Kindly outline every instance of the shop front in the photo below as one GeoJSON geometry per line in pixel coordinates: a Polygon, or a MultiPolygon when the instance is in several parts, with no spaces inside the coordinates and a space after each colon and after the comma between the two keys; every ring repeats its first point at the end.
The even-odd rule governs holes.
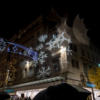
{"type": "Polygon", "coordinates": [[[11,95],[13,99],[14,98],[21,97],[23,95],[25,97],[31,97],[31,99],[35,97],[36,94],[45,89],[49,87],[50,86],[56,85],[61,83],[61,80],[64,80],[66,78],[59,76],[57,77],[56,77],[40,80],[31,82],[20,84],[14,85],[7,87],[5,87],[6,90],[5,91],[11,95]]]}
{"type": "Polygon", "coordinates": [[[32,100],[35,96],[36,95],[41,91],[47,88],[43,88],[41,89],[37,89],[27,90],[21,91],[17,91],[16,94],[18,97],[21,97],[22,93],[26,99],[27,96],[28,98],[29,96],[32,100]]]}
{"type": "Polygon", "coordinates": [[[10,96],[12,98],[16,98],[16,94],[14,89],[8,89],[4,91],[7,92],[10,96]]]}
{"type": "Polygon", "coordinates": [[[97,98],[100,94],[100,90],[98,90],[96,89],[94,84],[88,83],[87,82],[87,87],[85,87],[83,88],[91,92],[92,94],[91,93],[92,100],[94,100],[98,99],[97,98]],[[93,98],[94,98],[95,99],[93,99],[93,98]]]}

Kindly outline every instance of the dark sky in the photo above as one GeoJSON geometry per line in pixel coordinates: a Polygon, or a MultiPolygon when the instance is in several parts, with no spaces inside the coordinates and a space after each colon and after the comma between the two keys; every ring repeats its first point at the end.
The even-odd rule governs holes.
{"type": "Polygon", "coordinates": [[[94,4],[95,3],[89,4],[91,3],[87,4],[87,2],[83,4],[83,3],[77,4],[70,2],[72,3],[66,2],[68,3],[64,2],[33,2],[13,2],[7,1],[9,2],[3,2],[1,3],[0,12],[0,37],[7,38],[5,39],[10,39],[13,34],[18,33],[19,30],[23,27],[24,27],[36,18],[41,12],[46,13],[48,13],[52,5],[54,6],[54,7],[57,11],[60,16],[62,16],[66,10],[68,13],[68,23],[66,23],[70,26],[72,26],[73,20],[75,16],[79,13],[80,14],[80,18],[84,18],[84,22],[86,26],[87,29],[89,29],[88,34],[88,35],[90,38],[92,40],[97,44],[99,41],[100,25],[100,11],[99,2],[94,4]]]}

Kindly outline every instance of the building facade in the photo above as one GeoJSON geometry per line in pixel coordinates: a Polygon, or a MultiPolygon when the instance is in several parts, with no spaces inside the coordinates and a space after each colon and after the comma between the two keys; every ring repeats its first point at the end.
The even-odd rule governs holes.
{"type": "MultiPolygon", "coordinates": [[[[35,19],[32,23],[25,28],[19,31],[18,37],[14,39],[15,43],[19,44],[31,49],[36,52],[38,53],[38,61],[36,62],[32,60],[32,59],[22,55],[16,54],[10,54],[16,56],[17,60],[18,60],[17,67],[16,78],[12,86],[7,86],[6,85],[5,90],[14,89],[13,93],[19,95],[20,97],[22,92],[26,96],[30,96],[33,98],[32,94],[34,90],[37,93],[41,90],[46,88],[49,86],[61,83],[62,82],[66,82],[69,84],[73,84],[87,88],[87,84],[89,81],[88,76],[88,72],[91,67],[94,66],[98,65],[100,62],[100,49],[89,43],[89,40],[86,35],[87,30],[86,29],[82,19],[78,18],[78,16],[77,15],[73,23],[73,27],[72,28],[67,26],[66,21],[58,15],[53,11],[49,12],[53,14],[52,16],[48,15],[46,20],[42,14],[35,19]],[[28,90],[30,94],[27,94],[28,90]],[[36,90],[39,89],[41,89],[40,90],[36,90]]],[[[20,51],[26,55],[28,54],[28,52],[24,50],[19,49],[19,51],[20,51]]],[[[10,60],[12,59],[11,57],[10,60]]]]}

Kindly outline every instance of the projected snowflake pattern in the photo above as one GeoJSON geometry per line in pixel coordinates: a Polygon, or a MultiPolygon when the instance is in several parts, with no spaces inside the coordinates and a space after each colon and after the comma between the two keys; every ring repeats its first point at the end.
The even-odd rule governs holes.
{"type": "Polygon", "coordinates": [[[70,50],[70,46],[69,45],[66,49],[67,53],[68,56],[69,54],[72,55],[71,51],[72,53],[72,50],[70,50]]]}
{"type": "Polygon", "coordinates": [[[51,68],[48,67],[47,69],[44,67],[43,66],[41,71],[40,68],[38,74],[40,75],[37,75],[38,79],[41,77],[41,79],[43,79],[47,77],[44,75],[48,75],[48,77],[51,72],[51,68]]]}
{"type": "Polygon", "coordinates": [[[47,43],[45,44],[50,46],[49,50],[53,49],[51,48],[56,48],[57,46],[59,49],[61,45],[65,40],[69,43],[71,43],[71,40],[64,37],[64,32],[63,32],[59,35],[58,36],[58,37],[55,41],[51,40],[47,43]]]}
{"type": "Polygon", "coordinates": [[[6,46],[6,42],[1,38],[0,39],[0,52],[4,51],[4,50],[6,46]]]}
{"type": "Polygon", "coordinates": [[[36,46],[36,50],[41,50],[43,48],[43,44],[40,44],[40,46],[39,44],[37,48],[36,46]]]}
{"type": "Polygon", "coordinates": [[[38,61],[39,59],[40,64],[44,64],[42,63],[46,61],[43,59],[47,58],[47,54],[44,53],[46,52],[40,51],[38,61]]]}
{"type": "Polygon", "coordinates": [[[47,35],[41,35],[39,38],[40,43],[41,42],[45,42],[46,38],[47,40],[47,35]]]}

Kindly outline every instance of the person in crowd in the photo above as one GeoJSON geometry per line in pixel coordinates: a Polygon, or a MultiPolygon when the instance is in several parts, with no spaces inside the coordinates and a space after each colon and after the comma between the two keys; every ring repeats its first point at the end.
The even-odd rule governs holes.
{"type": "Polygon", "coordinates": [[[31,100],[30,96],[28,100],[31,100]]]}
{"type": "Polygon", "coordinates": [[[26,99],[21,97],[20,100],[24,100],[26,99]]]}

